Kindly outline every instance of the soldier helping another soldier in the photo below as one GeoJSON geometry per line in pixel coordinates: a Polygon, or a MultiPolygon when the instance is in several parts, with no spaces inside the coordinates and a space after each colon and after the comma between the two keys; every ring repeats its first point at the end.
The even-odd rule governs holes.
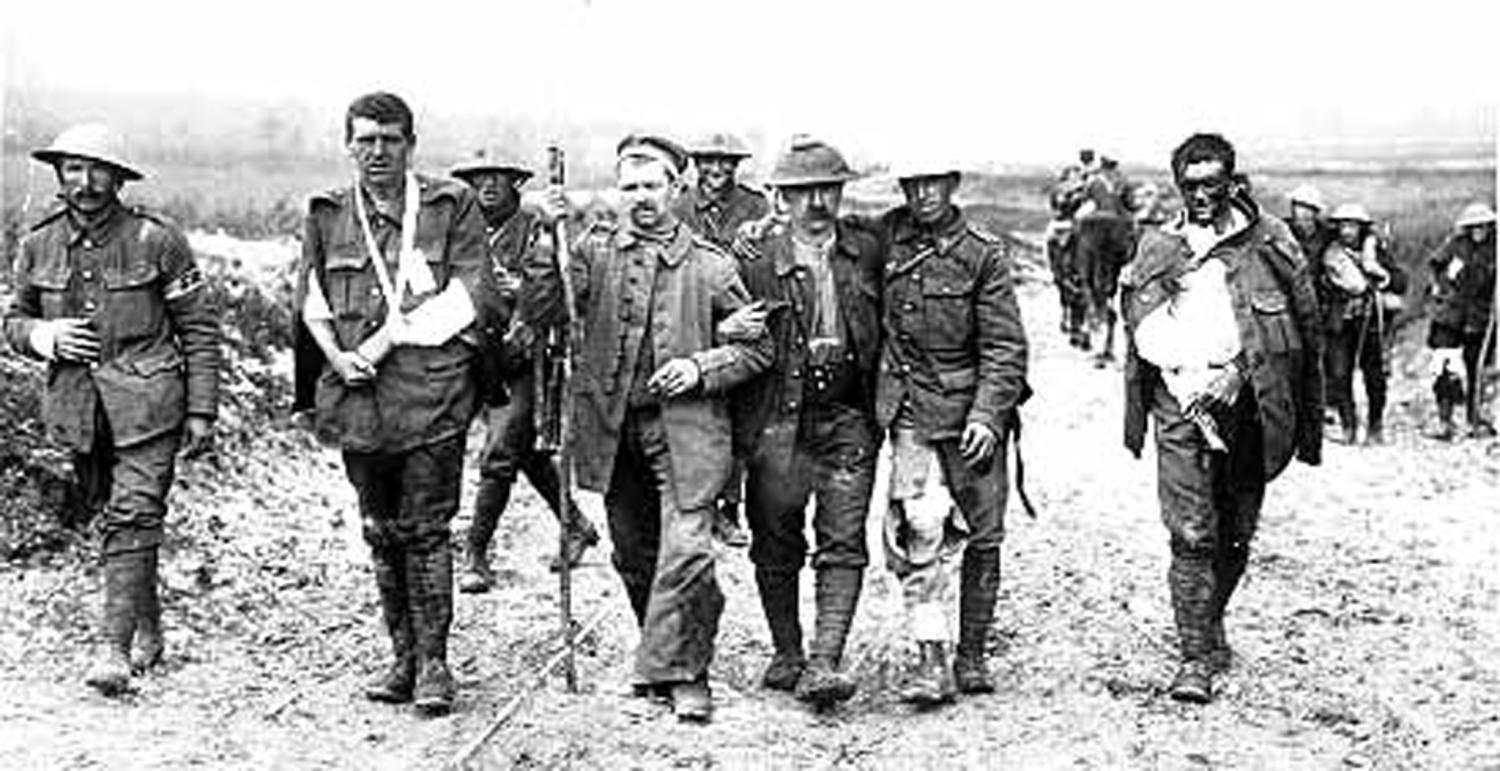
{"type": "Polygon", "coordinates": [[[842,667],[844,649],[859,598],[868,555],[866,525],[880,440],[874,416],[875,378],[880,338],[881,243],[874,232],[838,220],[842,190],[854,174],[837,150],[813,139],[797,138],[777,162],[770,181],[786,205],[787,221],[744,228],[734,248],[745,285],[764,314],[776,354],[768,371],[734,392],[736,454],[745,460],[748,521],[754,538],[750,552],[760,599],[775,648],[761,682],[765,687],[795,692],[798,698],[823,707],[852,697],[856,685],[842,667]],[[806,507],[814,499],[815,636],[805,658],[799,610],[799,574],[807,556],[806,507]]]}
{"type": "Polygon", "coordinates": [[[896,172],[906,203],[882,217],[881,227],[888,244],[882,296],[883,342],[878,374],[876,414],[891,443],[890,493],[883,534],[888,565],[899,578],[919,659],[902,696],[921,705],[952,701],[956,691],[980,693],[994,690],[987,664],[987,637],[993,618],[1000,577],[1000,554],[1008,480],[1005,448],[1018,419],[1017,408],[1027,396],[1027,343],[1014,288],[1012,259],[1001,240],[969,222],[952,199],[962,177],[954,167],[924,163],[896,172]],[[958,644],[955,658],[948,620],[948,563],[961,553],[958,644]]]}

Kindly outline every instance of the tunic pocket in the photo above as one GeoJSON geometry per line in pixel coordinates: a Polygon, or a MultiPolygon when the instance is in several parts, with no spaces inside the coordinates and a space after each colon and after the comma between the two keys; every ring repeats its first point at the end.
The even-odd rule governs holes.
{"type": "Polygon", "coordinates": [[[100,334],[123,343],[153,335],[164,321],[164,300],[158,286],[160,274],[156,265],[146,261],[121,266],[104,268],[101,275],[107,296],[96,318],[100,334]]]}
{"type": "Polygon", "coordinates": [[[935,350],[950,350],[963,349],[967,347],[974,329],[973,302],[974,289],[972,284],[949,280],[940,280],[923,285],[923,300],[926,328],[921,332],[925,346],[935,350]]]}
{"type": "Polygon", "coordinates": [[[1254,312],[1254,318],[1266,351],[1272,353],[1279,353],[1301,349],[1300,341],[1290,315],[1288,301],[1284,295],[1274,292],[1256,292],[1250,296],[1250,304],[1254,312]]]}

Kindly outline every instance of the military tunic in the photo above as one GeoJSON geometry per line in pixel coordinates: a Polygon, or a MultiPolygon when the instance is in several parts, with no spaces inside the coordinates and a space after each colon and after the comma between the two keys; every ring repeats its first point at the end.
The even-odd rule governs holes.
{"type": "Polygon", "coordinates": [[[106,553],[158,545],[183,422],[188,414],[213,419],[216,414],[222,337],[212,296],[181,232],[162,216],[137,207],[117,206],[101,223],[89,229],[80,228],[64,209],[39,222],[21,243],[16,268],[17,299],[5,318],[5,334],[14,348],[35,355],[31,336],[39,322],[71,317],[89,319],[102,344],[98,363],[50,362],[42,416],[50,434],[71,451],[92,504],[109,503],[98,525],[106,553]]]}

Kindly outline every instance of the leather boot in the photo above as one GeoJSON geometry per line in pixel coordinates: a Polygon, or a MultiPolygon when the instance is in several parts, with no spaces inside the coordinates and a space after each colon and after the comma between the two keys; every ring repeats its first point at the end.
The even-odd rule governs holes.
{"type": "Polygon", "coordinates": [[[1169,571],[1169,583],[1181,653],[1180,666],[1168,690],[1173,700],[1201,704],[1211,702],[1213,670],[1209,662],[1212,639],[1211,619],[1214,599],[1212,557],[1193,553],[1174,553],[1169,571]]]}
{"type": "Polygon", "coordinates": [[[961,569],[960,606],[960,637],[954,664],[954,676],[959,690],[964,693],[990,693],[996,689],[988,668],[986,645],[989,631],[993,621],[1000,579],[1000,553],[998,549],[969,549],[964,552],[961,569]]]}
{"type": "Polygon", "coordinates": [[[135,552],[120,554],[106,555],[104,566],[104,600],[100,631],[102,643],[86,676],[85,682],[106,696],[116,696],[130,689],[130,647],[135,628],[134,585],[134,573],[138,570],[135,552]]]}
{"type": "Polygon", "coordinates": [[[135,587],[136,626],[135,635],[136,646],[131,658],[132,673],[140,674],[154,667],[161,662],[164,656],[164,640],[161,624],[161,607],[159,593],[159,550],[154,547],[130,553],[137,556],[141,573],[139,582],[135,587]]]}
{"type": "Polygon", "coordinates": [[[380,598],[384,620],[392,644],[393,661],[386,671],[366,684],[363,694],[370,700],[388,703],[404,703],[412,700],[415,677],[414,637],[411,609],[411,601],[406,582],[404,560],[392,550],[378,550],[373,553],[374,571],[380,598]]]}
{"type": "Polygon", "coordinates": [[[511,491],[512,481],[491,477],[481,477],[476,495],[471,523],[467,539],[467,563],[465,571],[459,580],[459,591],[466,593],[482,593],[490,590],[494,583],[494,575],[490,565],[490,545],[500,517],[507,506],[511,491]]]}
{"type": "Polygon", "coordinates": [[[570,499],[569,504],[571,511],[571,528],[569,537],[562,553],[554,555],[548,567],[553,572],[560,572],[564,556],[570,569],[578,567],[581,563],[584,553],[590,548],[598,544],[601,538],[595,528],[570,499]]]}
{"type": "Polygon", "coordinates": [[[773,643],[774,654],[761,679],[761,686],[772,690],[791,691],[796,688],[806,666],[799,615],[799,570],[795,568],[775,567],[756,567],[755,574],[757,589],[773,643]]]}
{"type": "Polygon", "coordinates": [[[1214,578],[1210,620],[1210,648],[1207,660],[1215,673],[1227,672],[1232,663],[1232,651],[1227,641],[1224,620],[1228,604],[1244,573],[1248,562],[1248,547],[1231,545],[1222,548],[1216,557],[1214,565],[1214,578]]]}
{"type": "Polygon", "coordinates": [[[858,688],[851,675],[842,668],[842,657],[862,589],[863,569],[856,567],[825,567],[817,570],[815,576],[816,606],[815,633],[809,666],[796,690],[797,699],[819,706],[828,706],[850,699],[858,688]]]}
{"type": "Polygon", "coordinates": [[[442,715],[450,711],[455,697],[455,685],[446,661],[448,637],[452,621],[452,554],[450,545],[445,542],[431,550],[407,554],[405,562],[410,591],[416,654],[416,673],[413,694],[414,704],[419,711],[430,716],[442,715]]]}
{"type": "Polygon", "coordinates": [[[919,641],[918,664],[902,694],[904,700],[922,706],[932,706],[952,702],[956,694],[956,688],[953,680],[947,641],[919,641]]]}

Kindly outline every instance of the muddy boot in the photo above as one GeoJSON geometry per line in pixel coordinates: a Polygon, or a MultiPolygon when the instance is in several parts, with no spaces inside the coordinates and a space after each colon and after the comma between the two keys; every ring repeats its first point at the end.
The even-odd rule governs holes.
{"type": "Polygon", "coordinates": [[[1000,553],[998,549],[969,549],[964,552],[961,569],[960,606],[960,637],[954,664],[954,676],[958,689],[964,693],[991,693],[996,689],[987,665],[986,641],[993,619],[1000,578],[1000,553]]]}
{"type": "Polygon", "coordinates": [[[1214,583],[1212,558],[1195,553],[1180,553],[1175,547],[1168,576],[1181,654],[1179,668],[1168,690],[1173,700],[1206,705],[1212,698],[1212,668],[1209,662],[1213,633],[1211,620],[1213,615],[1214,583]]]}
{"type": "Polygon", "coordinates": [[[131,657],[132,673],[141,674],[158,665],[164,657],[164,640],[161,624],[161,607],[159,593],[159,549],[153,547],[131,554],[139,554],[142,574],[140,582],[136,587],[135,605],[137,610],[136,617],[135,648],[131,657]]]}
{"type": "Polygon", "coordinates": [[[136,624],[135,615],[135,573],[140,570],[135,552],[106,555],[104,566],[104,592],[103,615],[99,629],[102,643],[86,676],[85,682],[106,696],[116,696],[130,689],[130,647],[136,624]]]}
{"type": "Polygon", "coordinates": [[[598,532],[582,513],[573,507],[571,518],[573,523],[570,535],[561,553],[553,556],[548,568],[553,572],[560,572],[565,557],[570,569],[576,568],[581,564],[584,553],[590,548],[598,544],[600,540],[598,532]]]}
{"type": "Polygon", "coordinates": [[[901,694],[904,700],[920,706],[933,706],[952,702],[956,694],[947,642],[922,640],[918,642],[918,665],[901,694]]]}
{"type": "Polygon", "coordinates": [[[421,712],[429,716],[443,715],[450,711],[455,697],[455,684],[447,665],[447,644],[452,622],[452,555],[450,545],[445,542],[427,551],[407,554],[405,563],[410,592],[416,657],[416,672],[413,694],[414,705],[421,712]]]}
{"type": "Polygon", "coordinates": [[[1436,380],[1432,387],[1438,410],[1440,426],[1436,432],[1428,434],[1429,438],[1445,441],[1451,441],[1456,437],[1455,414],[1457,406],[1466,400],[1464,382],[1453,372],[1446,370],[1436,380]]]}
{"type": "Polygon", "coordinates": [[[481,593],[489,591],[494,585],[494,574],[490,565],[490,545],[500,517],[508,504],[512,485],[511,481],[490,477],[481,477],[475,499],[473,515],[467,539],[467,565],[458,582],[459,591],[466,593],[481,593]]]}
{"type": "Polygon", "coordinates": [[[404,562],[399,555],[382,549],[373,554],[374,570],[385,625],[392,645],[393,661],[385,672],[368,682],[364,688],[364,697],[374,701],[388,703],[406,703],[412,700],[415,677],[414,637],[411,610],[411,600],[406,583],[404,562]]]}
{"type": "Polygon", "coordinates": [[[851,675],[842,668],[842,657],[862,589],[863,569],[856,567],[829,567],[818,569],[815,576],[816,604],[815,638],[812,647],[810,664],[797,688],[797,699],[822,707],[849,700],[858,688],[851,675]]]}
{"type": "Polygon", "coordinates": [[[771,661],[762,675],[761,686],[772,690],[791,691],[796,688],[806,666],[799,616],[799,569],[784,567],[756,567],[755,576],[759,597],[772,639],[774,651],[771,661]]]}
{"type": "Polygon", "coordinates": [[[1248,546],[1228,546],[1222,548],[1215,559],[1213,591],[1210,608],[1209,629],[1210,647],[1207,660],[1214,673],[1222,673],[1231,668],[1233,655],[1227,640],[1224,621],[1228,604],[1244,573],[1248,562],[1248,546]]]}

